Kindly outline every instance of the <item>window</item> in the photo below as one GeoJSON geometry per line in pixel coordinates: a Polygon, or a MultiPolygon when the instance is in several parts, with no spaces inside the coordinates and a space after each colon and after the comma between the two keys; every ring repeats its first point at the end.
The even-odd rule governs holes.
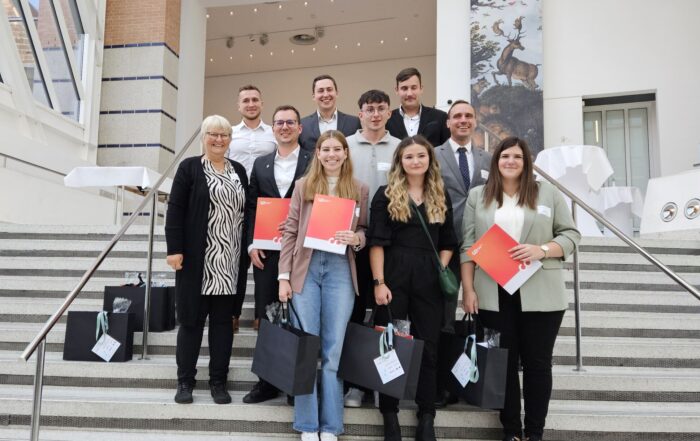
{"type": "Polygon", "coordinates": [[[35,44],[29,37],[29,32],[27,28],[27,23],[24,14],[20,5],[19,0],[2,0],[11,28],[12,33],[28,80],[29,86],[36,100],[50,107],[53,107],[51,103],[42,72],[38,65],[35,44]]]}
{"type": "Polygon", "coordinates": [[[74,54],[74,57],[77,63],[76,68],[77,73],[82,77],[84,48],[85,49],[86,36],[80,16],[76,0],[60,0],[59,2],[63,12],[63,16],[67,29],[67,31],[74,54]]]}
{"type": "Polygon", "coordinates": [[[62,36],[59,30],[55,9],[52,0],[29,0],[29,5],[37,30],[38,35],[51,78],[60,109],[63,114],[78,121],[79,116],[80,100],[62,36]]]}

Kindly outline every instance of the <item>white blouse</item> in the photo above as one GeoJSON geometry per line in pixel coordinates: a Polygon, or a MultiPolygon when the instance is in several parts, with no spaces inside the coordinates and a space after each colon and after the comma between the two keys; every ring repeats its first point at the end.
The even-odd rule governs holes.
{"type": "Polygon", "coordinates": [[[520,242],[524,221],[524,209],[518,205],[519,194],[516,194],[512,197],[503,192],[503,205],[495,211],[494,221],[499,226],[518,242],[520,242]]]}

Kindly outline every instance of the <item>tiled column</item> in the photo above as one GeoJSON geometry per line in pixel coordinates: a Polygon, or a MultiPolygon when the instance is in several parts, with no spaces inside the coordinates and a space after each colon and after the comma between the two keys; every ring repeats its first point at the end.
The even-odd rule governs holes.
{"type": "Polygon", "coordinates": [[[107,0],[105,27],[105,43],[97,161],[99,165],[108,166],[138,165],[161,171],[168,165],[174,156],[177,106],[181,0],[107,0]]]}

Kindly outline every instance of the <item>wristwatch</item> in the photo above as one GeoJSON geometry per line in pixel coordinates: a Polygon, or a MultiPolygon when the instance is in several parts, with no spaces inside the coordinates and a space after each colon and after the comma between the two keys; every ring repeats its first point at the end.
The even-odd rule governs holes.
{"type": "Polygon", "coordinates": [[[544,244],[540,246],[540,248],[544,253],[544,258],[547,258],[549,250],[550,250],[549,246],[548,246],[545,244],[544,244]]]}
{"type": "Polygon", "coordinates": [[[383,278],[381,279],[373,279],[373,282],[374,286],[378,286],[385,283],[384,279],[383,278]]]}

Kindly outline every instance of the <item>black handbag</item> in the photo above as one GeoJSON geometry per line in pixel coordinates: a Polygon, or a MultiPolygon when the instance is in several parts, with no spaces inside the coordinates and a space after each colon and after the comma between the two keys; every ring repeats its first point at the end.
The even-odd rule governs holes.
{"type": "Polygon", "coordinates": [[[441,261],[438,253],[422,216],[416,205],[411,200],[411,205],[419,220],[436,256],[439,274],[438,278],[441,290],[446,298],[455,298],[458,296],[460,283],[457,278],[450,268],[444,266],[441,261]]]}
{"type": "MultiPolygon", "coordinates": [[[[150,299],[149,328],[149,332],[160,332],[172,330],[175,326],[175,287],[152,287],[150,299]]],[[[103,310],[112,311],[114,298],[118,297],[127,298],[132,302],[127,311],[135,314],[135,318],[134,331],[138,332],[143,331],[143,326],[145,295],[145,286],[106,286],[104,290],[103,303],[103,310]]]]}
{"type": "MultiPolygon", "coordinates": [[[[103,362],[105,361],[92,351],[97,339],[95,333],[97,317],[100,312],[84,311],[68,311],[63,351],[63,359],[74,361],[92,361],[103,362]]],[[[133,353],[133,338],[135,317],[134,313],[111,313],[107,314],[109,330],[108,334],[121,344],[110,360],[110,362],[122,362],[131,360],[133,353]]]]}
{"type": "Polygon", "coordinates": [[[455,322],[455,334],[442,333],[440,343],[439,375],[446,379],[448,390],[459,396],[470,404],[486,409],[502,409],[504,405],[506,384],[508,353],[508,349],[496,347],[486,347],[474,343],[483,340],[484,330],[477,315],[465,314],[461,321],[455,322]],[[463,387],[451,371],[457,361],[463,353],[467,353],[470,359],[476,358],[477,378],[463,387]]]}
{"type": "MultiPolygon", "coordinates": [[[[404,371],[404,374],[384,384],[373,361],[380,356],[380,342],[383,332],[374,328],[374,319],[377,308],[375,306],[367,326],[348,322],[338,370],[338,377],[344,380],[398,399],[411,399],[415,398],[424,345],[423,341],[399,336],[394,333],[392,349],[396,351],[398,359],[404,371]]],[[[389,320],[391,323],[391,314],[389,309],[389,320]]]]}
{"type": "Polygon", "coordinates": [[[290,300],[287,304],[296,317],[301,329],[297,329],[289,323],[287,315],[282,307],[273,321],[261,320],[251,369],[254,374],[291,396],[312,394],[316,380],[317,364],[320,346],[320,337],[305,332],[301,326],[301,322],[290,300]]]}

